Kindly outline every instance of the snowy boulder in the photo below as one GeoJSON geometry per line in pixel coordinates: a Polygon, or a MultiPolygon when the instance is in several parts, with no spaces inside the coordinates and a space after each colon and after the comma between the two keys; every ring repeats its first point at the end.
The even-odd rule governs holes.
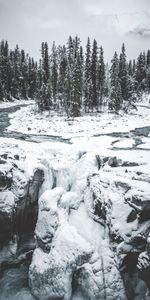
{"type": "Polygon", "coordinates": [[[63,188],[58,187],[51,190],[48,190],[44,192],[41,196],[39,200],[39,207],[38,220],[36,226],[35,232],[38,245],[45,251],[51,250],[50,249],[53,237],[57,228],[59,223],[58,210],[58,203],[64,192],[65,192],[63,188]]]}
{"type": "Polygon", "coordinates": [[[78,209],[79,205],[80,205],[81,201],[80,197],[76,194],[78,193],[72,192],[68,192],[64,194],[63,194],[60,201],[60,207],[65,208],[69,211],[71,209],[78,209]]]}
{"type": "Polygon", "coordinates": [[[72,295],[72,281],[73,275],[77,268],[87,262],[88,262],[93,253],[93,249],[89,243],[83,238],[78,234],[75,228],[66,223],[59,227],[54,238],[52,242],[51,251],[48,253],[43,252],[43,250],[38,248],[34,251],[32,262],[30,266],[29,273],[29,284],[31,289],[34,296],[41,300],[48,300],[59,299],[70,300],[72,295]]]}
{"type": "Polygon", "coordinates": [[[88,187],[87,188],[84,197],[84,201],[89,213],[92,218],[92,215],[94,219],[98,221],[99,220],[100,222],[100,219],[102,223],[106,221],[107,217],[109,217],[109,212],[111,208],[111,202],[108,196],[109,186],[109,181],[106,180],[106,181],[101,178],[100,174],[96,173],[94,173],[88,177],[87,182],[88,187]]]}
{"type": "Polygon", "coordinates": [[[107,299],[113,300],[116,299],[124,300],[126,299],[123,282],[115,261],[115,255],[111,250],[107,242],[102,244],[101,255],[97,257],[95,252],[91,258],[89,262],[77,270],[76,288],[81,290],[86,299],[92,300],[107,299]]]}
{"type": "Polygon", "coordinates": [[[35,170],[32,180],[30,181],[29,192],[28,190],[28,195],[30,199],[30,203],[34,203],[39,200],[38,199],[38,198],[40,186],[41,186],[44,180],[44,172],[43,170],[39,168],[40,169],[35,170]]]}
{"type": "Polygon", "coordinates": [[[0,240],[4,242],[8,241],[15,235],[19,236],[18,240],[20,240],[22,234],[27,233],[34,232],[37,220],[38,210],[38,205],[39,189],[43,182],[44,178],[44,174],[42,168],[37,163],[35,169],[35,164],[30,161],[30,165],[28,168],[28,163],[27,158],[23,149],[17,144],[12,145],[7,143],[2,143],[2,146],[0,150],[0,165],[1,169],[0,174],[0,240]]]}
{"type": "Polygon", "coordinates": [[[145,251],[141,253],[138,258],[138,262],[137,266],[139,270],[140,276],[145,282],[147,286],[148,290],[147,294],[150,294],[150,257],[147,251],[145,251]]]}
{"type": "Polygon", "coordinates": [[[43,170],[36,168],[38,169],[33,170],[33,175],[29,177],[29,178],[24,175],[26,174],[19,174],[22,172],[18,172],[16,175],[14,172],[15,178],[13,184],[13,191],[15,195],[16,201],[16,223],[17,229],[19,236],[26,233],[34,232],[37,220],[38,212],[38,205],[39,191],[44,179],[44,174],[43,170]]]}
{"type": "Polygon", "coordinates": [[[149,233],[147,240],[146,247],[146,251],[142,252],[139,256],[138,261],[138,267],[140,270],[144,269],[149,268],[149,273],[150,271],[150,235],[149,233]]]}
{"type": "Polygon", "coordinates": [[[1,170],[0,173],[0,191],[6,190],[6,189],[11,187],[12,181],[12,175],[10,171],[9,173],[6,169],[6,172],[4,169],[3,173],[1,170]]]}
{"type": "Polygon", "coordinates": [[[12,235],[13,230],[13,226],[15,209],[15,201],[13,193],[10,191],[2,191],[4,192],[0,192],[0,242],[2,243],[10,239],[12,235]]]}
{"type": "Polygon", "coordinates": [[[147,221],[145,220],[150,220],[150,193],[142,191],[138,191],[133,189],[129,191],[128,191],[125,196],[125,201],[139,213],[139,221],[142,222],[147,221]]]}
{"type": "Polygon", "coordinates": [[[110,157],[108,160],[108,165],[111,167],[117,167],[121,164],[121,160],[117,159],[117,158],[115,155],[114,157],[110,157]]]}

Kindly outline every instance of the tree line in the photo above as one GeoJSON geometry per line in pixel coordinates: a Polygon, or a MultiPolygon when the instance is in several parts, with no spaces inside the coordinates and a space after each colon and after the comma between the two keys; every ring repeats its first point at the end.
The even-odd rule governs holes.
{"type": "Polygon", "coordinates": [[[141,52],[136,60],[127,60],[125,46],[123,43],[120,55],[115,52],[109,67],[104,60],[104,51],[102,46],[99,47],[95,38],[91,44],[90,37],[87,41],[86,47],[84,50],[78,35],[74,38],[70,36],[66,44],[57,46],[54,41],[50,52],[47,42],[43,42],[41,46],[41,57],[38,63],[21,49],[17,45],[14,50],[10,50],[7,41],[1,41],[0,46],[0,101],[19,99],[25,99],[32,98],[36,99],[38,107],[40,111],[48,110],[65,111],[68,116],[78,116],[83,112],[94,112],[101,111],[106,105],[109,110],[117,112],[121,109],[125,109],[135,101],[143,93],[150,93],[150,49],[146,52],[141,52]]]}

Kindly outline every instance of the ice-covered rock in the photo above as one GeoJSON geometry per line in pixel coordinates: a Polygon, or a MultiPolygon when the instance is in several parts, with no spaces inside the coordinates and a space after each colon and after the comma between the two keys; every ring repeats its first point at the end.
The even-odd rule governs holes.
{"type": "Polygon", "coordinates": [[[150,193],[144,191],[132,189],[125,195],[125,199],[130,205],[131,206],[138,212],[139,216],[139,218],[140,222],[147,221],[145,220],[150,220],[150,193]]]}
{"type": "Polygon", "coordinates": [[[64,194],[63,194],[60,201],[60,206],[69,210],[72,209],[78,209],[78,208],[80,204],[81,200],[79,196],[80,195],[76,195],[78,194],[74,192],[68,192],[64,194]]]}
{"type": "Polygon", "coordinates": [[[54,189],[45,191],[42,195],[39,200],[39,207],[38,220],[36,226],[35,232],[37,241],[39,246],[44,250],[50,250],[51,244],[56,230],[59,224],[58,208],[57,204],[64,192],[63,188],[56,188],[54,189]]]}
{"type": "Polygon", "coordinates": [[[43,182],[44,177],[44,173],[40,165],[36,165],[32,169],[31,175],[27,171],[27,159],[24,151],[15,145],[10,145],[10,148],[6,143],[7,147],[5,151],[5,142],[0,150],[1,169],[0,174],[0,241],[2,244],[1,246],[12,239],[14,235],[18,235],[18,242],[20,243],[21,236],[25,233],[29,233],[34,231],[37,219],[38,209],[38,205],[39,189],[43,182]]]}
{"type": "Polygon", "coordinates": [[[115,256],[109,246],[108,241],[104,241],[102,245],[100,254],[98,256],[94,254],[91,258],[89,264],[86,264],[77,271],[77,289],[80,289],[84,295],[86,300],[87,299],[91,300],[96,299],[96,300],[103,299],[108,299],[112,300],[116,299],[125,300],[126,298],[123,281],[119,272],[117,268],[115,256]]]}
{"type": "Polygon", "coordinates": [[[56,299],[61,299],[70,300],[72,293],[72,280],[73,274],[77,268],[87,262],[93,253],[93,249],[90,244],[86,241],[76,232],[75,228],[67,224],[59,227],[57,231],[51,246],[51,251],[48,253],[43,252],[43,250],[39,248],[35,249],[29,272],[29,282],[31,289],[33,293],[37,298],[41,300],[56,299]]]}
{"type": "Polygon", "coordinates": [[[6,191],[0,192],[0,242],[2,243],[5,241],[9,241],[11,238],[13,234],[13,229],[15,210],[15,200],[14,195],[11,191],[7,190],[6,191]]]}

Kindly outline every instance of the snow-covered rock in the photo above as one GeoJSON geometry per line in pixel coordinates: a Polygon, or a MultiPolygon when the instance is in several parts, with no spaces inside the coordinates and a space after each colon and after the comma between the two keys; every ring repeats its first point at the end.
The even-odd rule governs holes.
{"type": "Polygon", "coordinates": [[[8,242],[11,238],[13,233],[12,232],[13,225],[14,221],[15,207],[15,201],[13,193],[11,191],[5,190],[7,191],[0,192],[0,242],[2,243],[7,240],[8,242]]]}
{"type": "Polygon", "coordinates": [[[38,220],[36,226],[35,232],[37,241],[39,246],[44,250],[46,251],[50,250],[51,245],[54,235],[59,223],[58,212],[57,204],[61,197],[64,192],[65,191],[61,188],[56,188],[52,190],[48,190],[43,193],[39,200],[39,209],[38,220]]]}
{"type": "Polygon", "coordinates": [[[78,209],[80,204],[81,200],[79,196],[80,195],[76,195],[78,194],[74,192],[68,192],[64,194],[63,194],[60,201],[60,206],[63,208],[65,208],[69,210],[72,209],[78,209]]]}
{"type": "Polygon", "coordinates": [[[79,235],[73,227],[68,224],[62,224],[57,231],[51,246],[51,250],[49,253],[43,252],[43,250],[39,248],[35,249],[29,272],[29,283],[32,291],[35,296],[39,299],[44,300],[61,298],[63,299],[70,300],[72,293],[72,280],[74,272],[77,268],[87,262],[91,256],[93,252],[92,246],[79,235]]]}
{"type": "Polygon", "coordinates": [[[150,219],[150,193],[145,191],[132,189],[125,195],[125,199],[130,205],[131,206],[139,213],[139,217],[140,221],[145,221],[150,219]]]}

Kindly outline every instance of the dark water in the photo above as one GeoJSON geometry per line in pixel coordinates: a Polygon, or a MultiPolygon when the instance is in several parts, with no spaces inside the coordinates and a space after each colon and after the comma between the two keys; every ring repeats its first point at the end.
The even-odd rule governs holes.
{"type": "Polygon", "coordinates": [[[23,266],[19,268],[8,269],[10,270],[5,270],[1,279],[0,280],[0,300],[33,300],[35,299],[30,292],[29,288],[28,287],[28,268],[23,266]]]}

